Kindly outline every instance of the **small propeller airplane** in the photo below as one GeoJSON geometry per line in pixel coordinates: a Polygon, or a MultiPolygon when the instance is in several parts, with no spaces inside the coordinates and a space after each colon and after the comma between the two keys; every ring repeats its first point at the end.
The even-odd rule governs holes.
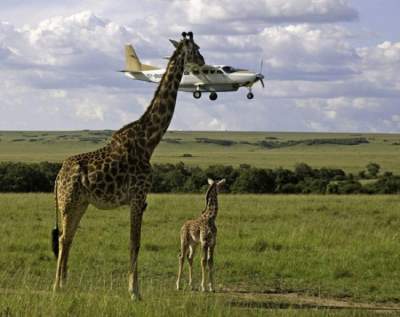
{"type": "MultiPolygon", "coordinates": [[[[192,92],[195,99],[200,99],[203,93],[210,93],[209,97],[213,102],[218,97],[217,92],[222,92],[237,91],[240,87],[244,87],[248,88],[247,99],[253,99],[254,95],[252,91],[252,86],[259,81],[264,89],[262,69],[262,60],[259,73],[255,73],[248,70],[235,68],[231,66],[223,65],[202,65],[204,66],[193,65],[186,67],[179,87],[179,91],[192,92]]],[[[130,78],[136,80],[155,83],[159,83],[165,71],[166,70],[150,65],[142,64],[132,45],[125,45],[125,69],[120,71],[130,78]]],[[[172,40],[169,41],[176,47],[179,42],[172,40]]]]}

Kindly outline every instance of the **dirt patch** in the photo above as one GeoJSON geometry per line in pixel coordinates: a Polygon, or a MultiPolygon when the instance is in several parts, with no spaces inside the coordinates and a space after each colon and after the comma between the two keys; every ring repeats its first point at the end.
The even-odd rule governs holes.
{"type": "Polygon", "coordinates": [[[302,309],[349,310],[365,310],[384,313],[395,313],[400,314],[400,304],[388,304],[370,303],[356,302],[349,300],[343,300],[332,298],[326,298],[306,295],[294,292],[286,293],[278,293],[273,291],[269,292],[252,292],[241,290],[222,289],[221,292],[225,295],[229,294],[232,298],[230,304],[237,307],[248,308],[275,309],[302,309]]]}

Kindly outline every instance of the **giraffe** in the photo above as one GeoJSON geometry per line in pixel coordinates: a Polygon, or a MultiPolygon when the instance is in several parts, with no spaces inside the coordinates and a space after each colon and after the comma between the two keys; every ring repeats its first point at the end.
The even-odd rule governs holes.
{"type": "Polygon", "coordinates": [[[129,291],[132,299],[140,299],[138,279],[138,257],[140,245],[142,217],[147,205],[146,198],[151,186],[152,172],[150,161],[153,152],[161,140],[171,121],[174,111],[178,89],[183,73],[185,64],[189,63],[196,64],[200,66],[204,65],[204,60],[199,51],[199,47],[194,41],[192,32],[182,32],[183,39],[178,42],[171,40],[172,44],[176,47],[152,100],[144,114],[136,121],[129,123],[113,134],[109,143],[103,147],[92,152],[71,156],[65,160],[57,176],[55,184],[56,218],[56,227],[52,230],[53,250],[57,259],[57,266],[54,287],[54,292],[66,284],[68,258],[73,239],[79,223],[89,204],[101,209],[112,209],[125,205],[130,206],[130,260],[128,281],[129,291]],[[59,216],[61,224],[61,231],[59,227],[59,216]]]}
{"type": "Polygon", "coordinates": [[[197,219],[188,221],[182,226],[180,235],[181,243],[181,248],[179,258],[179,267],[176,285],[177,290],[179,290],[182,271],[185,257],[187,257],[189,266],[189,287],[193,289],[192,283],[193,261],[195,250],[199,243],[201,246],[201,265],[202,271],[201,290],[205,292],[206,269],[208,268],[208,281],[209,291],[214,292],[214,286],[213,257],[216,244],[217,229],[215,223],[218,211],[218,200],[217,195],[220,188],[225,182],[225,178],[217,182],[211,179],[208,179],[209,187],[206,194],[206,207],[202,213],[197,219]]]}

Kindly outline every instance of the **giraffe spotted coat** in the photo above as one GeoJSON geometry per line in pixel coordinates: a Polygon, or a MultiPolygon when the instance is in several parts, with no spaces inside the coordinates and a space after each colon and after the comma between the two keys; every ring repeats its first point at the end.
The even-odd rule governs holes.
{"type": "Polygon", "coordinates": [[[130,245],[129,290],[132,298],[140,299],[138,280],[137,261],[140,245],[142,216],[146,206],[146,197],[151,187],[152,171],[150,160],[154,150],[161,140],[169,125],[174,112],[178,88],[182,77],[185,64],[192,63],[200,65],[204,65],[204,60],[199,51],[199,47],[194,43],[192,33],[187,39],[184,33],[184,38],[176,45],[176,49],[171,58],[150,105],[140,119],[129,124],[114,133],[109,144],[95,151],[73,156],[65,160],[57,177],[55,187],[56,213],[56,227],[53,231],[53,250],[58,258],[54,290],[61,288],[66,283],[68,258],[73,239],[79,223],[89,204],[101,209],[111,209],[127,204],[130,208],[130,245]]]}

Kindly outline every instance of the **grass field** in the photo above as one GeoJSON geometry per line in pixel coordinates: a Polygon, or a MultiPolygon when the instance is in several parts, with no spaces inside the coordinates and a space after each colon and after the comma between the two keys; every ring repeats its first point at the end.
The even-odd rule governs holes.
{"type": "MultiPolygon", "coordinates": [[[[213,294],[174,290],[179,250],[179,228],[186,219],[196,216],[204,205],[204,195],[149,195],[149,208],[145,212],[142,236],[142,244],[139,262],[141,285],[144,300],[138,304],[130,302],[127,290],[129,216],[126,208],[103,212],[90,207],[83,219],[74,242],[70,262],[69,287],[56,296],[51,293],[56,261],[50,251],[49,234],[54,224],[53,196],[46,194],[0,194],[0,316],[94,316],[306,316],[372,316],[379,312],[400,314],[400,255],[399,250],[400,196],[348,196],[220,195],[220,210],[217,222],[219,236],[215,259],[217,292],[213,294]]],[[[199,283],[199,258],[196,257],[195,284],[199,283]]]]}
{"type": "MultiPolygon", "coordinates": [[[[169,131],[153,156],[153,163],[176,163],[182,161],[186,164],[206,167],[212,164],[220,164],[237,166],[243,163],[258,167],[271,168],[283,167],[292,169],[296,163],[303,162],[316,168],[325,167],[340,168],[348,172],[356,173],[365,168],[368,163],[375,162],[382,166],[382,171],[390,171],[400,174],[400,167],[398,160],[400,153],[400,134],[310,133],[241,132],[191,132],[169,131]],[[363,137],[368,140],[369,144],[349,145],[337,145],[333,144],[311,145],[302,144],[274,149],[268,149],[255,145],[258,141],[267,140],[273,140],[279,142],[301,140],[339,138],[358,138],[363,137]],[[206,138],[233,141],[237,143],[229,146],[213,144],[199,143],[195,138],[206,138]]],[[[0,131],[0,161],[23,161],[27,162],[50,161],[61,161],[70,155],[93,150],[103,145],[111,134],[110,130],[104,131],[90,131],[50,132],[46,131],[16,132],[10,132],[0,131]]]]}

